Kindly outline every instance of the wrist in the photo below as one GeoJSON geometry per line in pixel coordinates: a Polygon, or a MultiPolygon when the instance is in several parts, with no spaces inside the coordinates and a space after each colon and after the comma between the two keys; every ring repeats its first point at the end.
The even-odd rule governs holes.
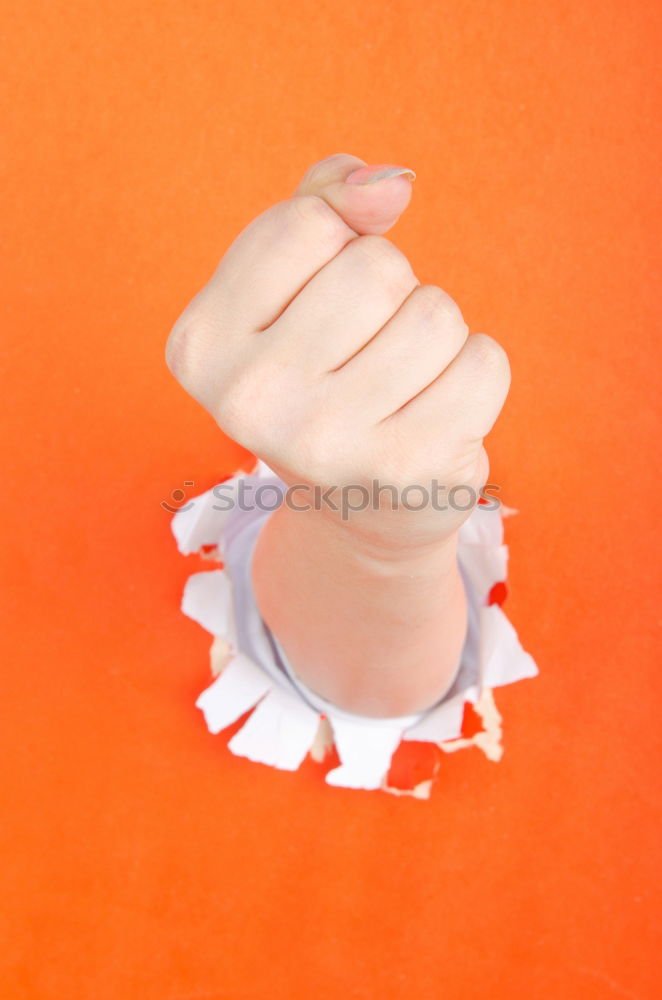
{"type": "Polygon", "coordinates": [[[440,559],[445,552],[452,558],[456,552],[459,529],[474,509],[480,490],[473,482],[479,478],[473,473],[465,485],[443,486],[435,479],[414,484],[395,485],[357,475],[353,484],[345,482],[342,477],[333,486],[323,485],[329,478],[319,481],[296,477],[291,471],[271,463],[271,467],[287,487],[281,506],[277,511],[278,523],[295,525],[297,530],[334,540],[334,544],[368,560],[396,564],[433,558],[440,559]]]}
{"type": "Polygon", "coordinates": [[[350,713],[379,716],[399,716],[424,710],[438,700],[453,682],[466,632],[466,596],[457,558],[457,532],[427,545],[384,545],[347,530],[347,526],[320,516],[320,511],[298,512],[281,505],[266,521],[257,540],[252,563],[253,589],[262,618],[280,642],[296,676],[316,694],[350,713]]]}
{"type": "MultiPolygon", "coordinates": [[[[365,518],[345,521],[323,510],[297,511],[283,505],[272,514],[262,531],[273,539],[278,538],[284,547],[293,545],[300,554],[304,549],[319,563],[331,563],[342,562],[363,572],[379,575],[426,576],[430,574],[441,576],[457,571],[457,555],[459,528],[447,529],[443,534],[431,535],[428,530],[417,533],[410,525],[406,531],[392,519],[388,524],[367,523],[365,518]]],[[[376,516],[388,521],[388,515],[381,514],[376,516]]]]}

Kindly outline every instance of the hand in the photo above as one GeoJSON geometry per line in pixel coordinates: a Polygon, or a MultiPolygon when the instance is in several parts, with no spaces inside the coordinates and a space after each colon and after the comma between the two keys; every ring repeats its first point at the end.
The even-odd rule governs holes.
{"type": "MultiPolygon", "coordinates": [[[[437,506],[448,503],[448,494],[438,490],[467,485],[476,499],[490,469],[482,442],[502,408],[509,386],[509,367],[505,351],[487,334],[470,334],[457,305],[440,287],[419,284],[406,257],[384,235],[407,206],[412,192],[406,171],[368,183],[362,160],[337,154],[311,167],[293,196],[260,214],[233,242],[212,277],[179,317],[168,339],[166,360],[175,377],[212,415],[224,431],[271,466],[287,484],[345,488],[351,506],[361,502],[360,486],[372,492],[373,480],[395,489],[382,491],[379,504],[350,515],[344,527],[353,535],[387,547],[442,542],[458,528],[471,510],[415,509],[437,486],[437,506]]],[[[342,513],[322,508],[322,516],[340,521],[342,513]]],[[[466,508],[470,494],[462,491],[459,502],[466,508]]]]}

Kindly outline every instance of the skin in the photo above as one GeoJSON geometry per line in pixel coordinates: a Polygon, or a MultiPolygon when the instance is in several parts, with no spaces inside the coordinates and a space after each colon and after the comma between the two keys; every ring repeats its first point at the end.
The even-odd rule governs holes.
{"type": "MultiPolygon", "coordinates": [[[[359,184],[347,180],[365,161],[340,153],[310,167],[293,196],[261,213],[233,242],[208,282],[180,315],[168,338],[165,360],[179,383],[207,409],[225,432],[263,459],[289,486],[370,486],[374,478],[401,491],[409,484],[469,485],[477,493],[487,480],[489,466],[483,442],[505,402],[511,378],[504,350],[486,334],[470,334],[457,305],[440,287],[419,284],[407,259],[384,235],[410,203],[412,187],[407,173],[369,182],[369,170],[358,175],[359,184]]],[[[267,520],[258,540],[253,565],[254,592],[264,619],[280,641],[295,672],[312,690],[348,711],[377,718],[410,714],[434,704],[453,683],[466,633],[466,599],[457,564],[458,529],[471,511],[396,508],[387,500],[347,517],[328,509],[295,511],[283,505],[267,520]]]]}

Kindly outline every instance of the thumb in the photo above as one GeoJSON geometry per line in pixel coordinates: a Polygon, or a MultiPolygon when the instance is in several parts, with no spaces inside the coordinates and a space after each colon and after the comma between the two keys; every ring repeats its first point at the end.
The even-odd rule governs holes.
{"type": "Polygon", "coordinates": [[[408,168],[387,164],[368,166],[364,161],[346,154],[336,154],[317,163],[309,169],[298,186],[295,195],[315,195],[325,200],[358,235],[374,234],[381,235],[391,228],[408,205],[412,194],[411,183],[417,175],[408,168]]]}

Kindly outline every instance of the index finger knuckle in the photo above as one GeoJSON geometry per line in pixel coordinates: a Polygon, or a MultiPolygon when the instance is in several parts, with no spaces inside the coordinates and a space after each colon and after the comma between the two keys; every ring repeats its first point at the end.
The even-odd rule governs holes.
{"type": "Polygon", "coordinates": [[[290,216],[291,224],[299,235],[312,230],[316,239],[331,251],[338,252],[344,245],[353,233],[338,213],[321,197],[311,194],[298,196],[291,198],[285,210],[290,216]]]}
{"type": "Polygon", "coordinates": [[[375,268],[383,282],[397,292],[406,295],[417,283],[410,264],[407,258],[394,244],[384,237],[372,235],[368,235],[357,238],[357,252],[361,253],[371,266],[375,268]]]}

